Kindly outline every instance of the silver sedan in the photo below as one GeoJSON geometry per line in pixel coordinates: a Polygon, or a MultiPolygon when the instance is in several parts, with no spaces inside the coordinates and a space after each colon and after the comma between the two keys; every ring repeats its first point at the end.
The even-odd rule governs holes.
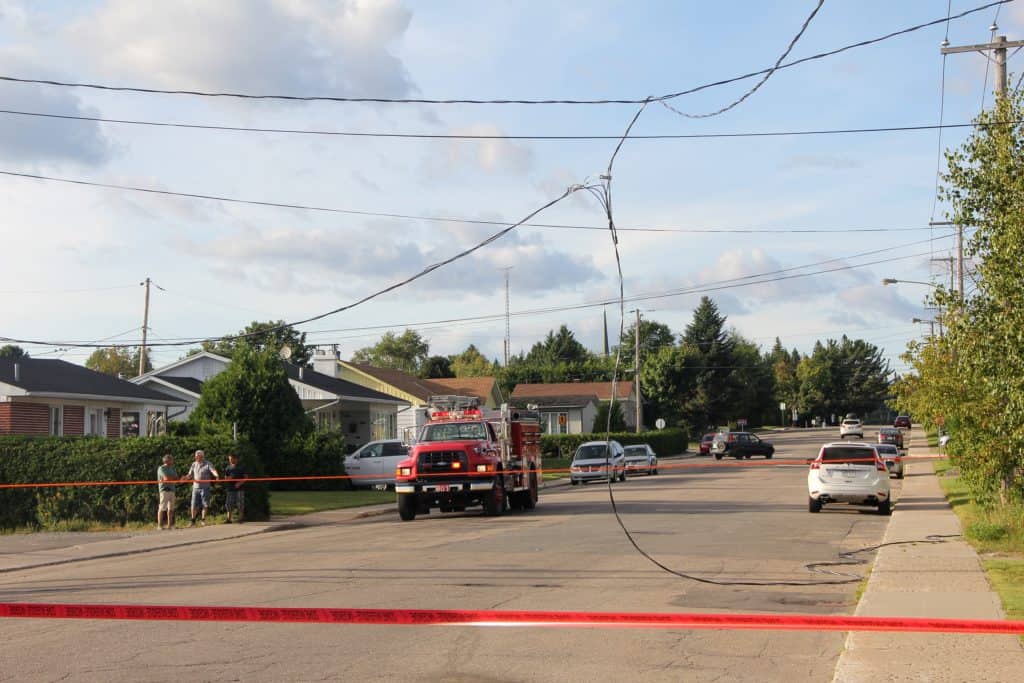
{"type": "Polygon", "coordinates": [[[629,474],[634,474],[643,473],[649,475],[658,475],[658,469],[657,456],[651,447],[647,444],[640,444],[636,445],[630,445],[625,447],[625,457],[626,469],[629,474]]]}

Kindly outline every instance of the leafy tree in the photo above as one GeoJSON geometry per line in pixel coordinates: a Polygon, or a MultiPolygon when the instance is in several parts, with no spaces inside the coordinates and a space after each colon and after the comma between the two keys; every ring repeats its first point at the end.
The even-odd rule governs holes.
{"type": "Polygon", "coordinates": [[[371,346],[359,349],[352,354],[352,362],[366,363],[379,367],[401,370],[411,374],[419,374],[420,369],[425,365],[429,352],[429,343],[413,330],[407,329],[400,335],[390,332],[385,333],[377,343],[371,346]]]}
{"type": "MultiPolygon", "coordinates": [[[[676,336],[667,325],[651,320],[641,319],[640,324],[640,355],[641,364],[645,362],[648,356],[663,347],[672,346],[676,343],[676,336]]],[[[623,333],[620,340],[621,358],[622,366],[626,368],[634,366],[636,323],[632,323],[623,333]]]]}
{"type": "Polygon", "coordinates": [[[313,428],[312,423],[305,414],[301,401],[290,384],[278,351],[273,347],[257,350],[246,345],[234,348],[231,362],[224,370],[205,382],[198,405],[189,420],[201,430],[230,433],[232,424],[236,424],[240,434],[249,440],[258,449],[269,470],[290,439],[313,428]]]}
{"type": "Polygon", "coordinates": [[[731,375],[731,383],[733,391],[730,412],[732,418],[746,417],[749,426],[760,425],[777,417],[775,375],[769,356],[762,356],[760,348],[754,343],[733,332],[734,352],[733,356],[735,365],[731,375]]]}
{"type": "Polygon", "coordinates": [[[453,362],[451,358],[446,356],[429,356],[421,369],[420,376],[427,379],[438,378],[448,378],[457,376],[452,369],[453,362]]]}
{"type": "Polygon", "coordinates": [[[641,367],[641,390],[646,403],[644,414],[646,424],[651,427],[658,418],[665,419],[669,426],[691,426],[684,418],[686,401],[694,391],[702,360],[700,354],[692,347],[663,346],[652,353],[641,367]]]}
{"type": "Polygon", "coordinates": [[[10,344],[0,347],[0,358],[8,358],[16,361],[30,358],[29,353],[19,346],[15,345],[8,345],[10,344]]]}
{"type": "MultiPolygon", "coordinates": [[[[202,349],[231,359],[239,348],[248,348],[259,352],[269,350],[280,356],[282,349],[287,346],[290,351],[289,362],[299,366],[307,366],[312,362],[313,348],[306,345],[306,334],[299,332],[282,320],[264,322],[254,321],[237,334],[237,338],[210,342],[203,342],[202,349]]],[[[192,355],[191,349],[188,355],[192,355]]]]}
{"type": "Polygon", "coordinates": [[[598,434],[608,432],[622,432],[626,431],[626,424],[621,402],[617,402],[613,404],[609,402],[601,402],[595,415],[591,433],[598,434]],[[609,428],[609,409],[611,413],[611,427],[609,428]]]}
{"type": "Polygon", "coordinates": [[[889,394],[889,368],[880,349],[863,340],[852,340],[844,335],[840,340],[828,340],[824,343],[817,342],[810,356],[802,359],[797,367],[797,377],[801,385],[795,405],[802,415],[843,414],[849,412],[863,414],[881,407],[889,394]]]}
{"type": "MultiPolygon", "coordinates": [[[[128,378],[136,377],[138,373],[140,352],[139,348],[132,349],[121,347],[98,348],[85,360],[85,366],[92,370],[117,377],[122,376],[128,378]]],[[[148,353],[145,362],[144,371],[148,372],[153,369],[148,353]]]]}
{"type": "Polygon", "coordinates": [[[491,376],[495,374],[495,364],[490,361],[479,351],[475,345],[470,344],[463,352],[452,357],[451,362],[451,368],[455,376],[460,378],[471,377],[491,376]]]}

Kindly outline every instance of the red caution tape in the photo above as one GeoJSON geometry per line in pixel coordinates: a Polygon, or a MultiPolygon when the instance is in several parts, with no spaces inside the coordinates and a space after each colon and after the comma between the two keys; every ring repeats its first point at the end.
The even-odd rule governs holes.
{"type": "Polygon", "coordinates": [[[623,628],[738,630],[796,630],[925,632],[1024,635],[1024,621],[944,619],[818,615],[739,614],[719,613],[612,613],[533,611],[298,608],[209,606],[114,605],[31,603],[0,603],[0,618],[187,621],[290,623],[421,626],[428,625],[551,627],[600,627],[623,628]]]}

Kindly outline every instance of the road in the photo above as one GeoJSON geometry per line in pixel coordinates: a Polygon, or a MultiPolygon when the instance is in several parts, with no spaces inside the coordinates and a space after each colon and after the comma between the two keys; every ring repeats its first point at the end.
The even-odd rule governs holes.
{"type": "MultiPolygon", "coordinates": [[[[191,547],[0,575],[0,601],[282,606],[581,610],[586,611],[726,611],[829,614],[852,613],[857,584],[749,587],[705,584],[674,576],[655,567],[632,548],[611,513],[606,486],[594,485],[546,491],[536,511],[489,519],[473,514],[427,516],[406,524],[391,515],[191,547]]],[[[431,627],[0,620],[0,681],[133,680],[565,681],[753,681],[786,680],[830,681],[846,634],[824,632],[691,631],[470,627],[431,627]]],[[[807,514],[804,464],[738,466],[701,457],[651,478],[636,477],[613,488],[624,522],[644,550],[678,571],[717,581],[835,581],[838,576],[811,572],[804,564],[838,559],[838,554],[880,542],[889,518],[851,508],[828,508],[818,515],[807,514]]],[[[779,459],[812,457],[820,444],[836,435],[813,430],[772,436],[779,459]]],[[[836,571],[860,573],[865,567],[836,567],[836,571]]]]}

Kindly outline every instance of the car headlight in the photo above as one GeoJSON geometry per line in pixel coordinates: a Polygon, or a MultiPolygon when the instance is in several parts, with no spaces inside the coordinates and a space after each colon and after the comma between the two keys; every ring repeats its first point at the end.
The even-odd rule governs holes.
{"type": "Polygon", "coordinates": [[[491,470],[491,466],[487,464],[477,464],[476,467],[476,472],[481,473],[487,472],[491,470]]]}
{"type": "Polygon", "coordinates": [[[412,475],[412,467],[401,467],[396,469],[396,475],[399,476],[407,477],[412,475]]]}

